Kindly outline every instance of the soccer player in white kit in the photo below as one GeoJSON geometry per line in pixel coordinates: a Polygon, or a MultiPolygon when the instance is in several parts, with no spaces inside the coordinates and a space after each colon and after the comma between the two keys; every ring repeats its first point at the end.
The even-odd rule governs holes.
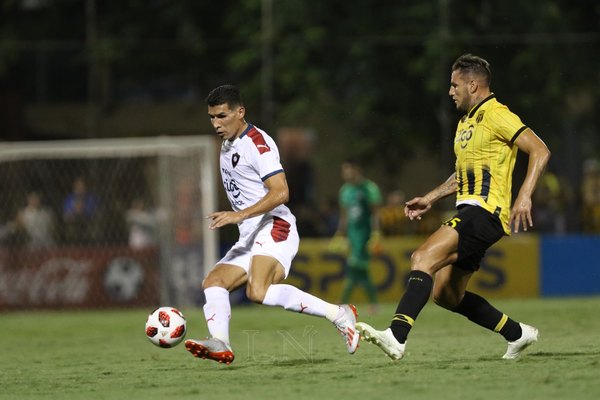
{"type": "Polygon", "coordinates": [[[220,155],[220,167],[223,184],[233,211],[216,211],[206,217],[212,219],[209,228],[214,230],[229,224],[238,224],[240,238],[209,273],[203,282],[206,303],[203,308],[210,336],[203,340],[185,340],[186,349],[195,356],[228,364],[235,360],[229,337],[229,323],[231,316],[229,293],[246,284],[246,295],[251,301],[271,306],[280,306],[290,311],[324,317],[333,323],[343,338],[349,353],[353,354],[358,346],[359,336],[355,330],[357,313],[354,305],[337,305],[326,302],[293,286],[279,283],[288,276],[292,261],[298,250],[299,239],[294,216],[285,205],[289,197],[288,185],[275,142],[267,133],[245,121],[245,109],[239,90],[233,85],[223,85],[212,90],[207,97],[208,113],[214,129],[223,140],[220,155]]]}

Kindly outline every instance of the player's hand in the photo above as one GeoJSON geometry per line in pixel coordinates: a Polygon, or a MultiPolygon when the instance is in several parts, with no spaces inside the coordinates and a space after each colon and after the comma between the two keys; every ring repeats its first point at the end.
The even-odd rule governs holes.
{"type": "Polygon", "coordinates": [[[411,200],[406,202],[404,210],[405,214],[411,221],[415,219],[420,220],[422,215],[428,211],[431,207],[431,203],[423,197],[416,197],[411,200]]]}
{"type": "Polygon", "coordinates": [[[334,253],[344,253],[348,252],[349,247],[347,238],[341,233],[336,233],[329,243],[327,248],[329,252],[334,253]]]}
{"type": "Polygon", "coordinates": [[[209,225],[209,229],[213,230],[221,227],[228,224],[237,224],[244,219],[243,215],[237,212],[229,211],[217,211],[219,212],[214,212],[205,217],[212,220],[211,224],[209,225]]]}
{"type": "Polygon", "coordinates": [[[527,231],[529,227],[533,227],[532,215],[531,217],[532,202],[530,197],[518,196],[514,204],[510,214],[509,221],[509,226],[512,230],[514,226],[514,232],[518,233],[520,228],[522,227],[523,231],[527,231]]]}
{"type": "Polygon", "coordinates": [[[373,254],[378,255],[382,253],[381,235],[381,231],[373,231],[369,240],[367,244],[369,251],[373,254]]]}

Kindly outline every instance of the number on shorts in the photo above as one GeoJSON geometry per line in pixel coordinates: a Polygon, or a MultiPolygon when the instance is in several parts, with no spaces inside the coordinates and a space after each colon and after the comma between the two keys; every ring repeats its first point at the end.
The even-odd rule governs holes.
{"type": "Polygon", "coordinates": [[[449,226],[453,228],[456,228],[457,224],[462,221],[461,220],[461,219],[457,217],[454,217],[444,222],[443,225],[449,226]]]}

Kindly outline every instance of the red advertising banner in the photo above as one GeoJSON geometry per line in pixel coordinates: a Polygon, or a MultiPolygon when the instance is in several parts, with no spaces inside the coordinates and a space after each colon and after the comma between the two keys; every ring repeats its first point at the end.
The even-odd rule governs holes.
{"type": "Polygon", "coordinates": [[[159,299],[159,267],[157,249],[134,251],[126,247],[89,247],[87,248],[64,248],[34,252],[25,250],[0,249],[0,311],[10,310],[64,308],[75,309],[129,307],[156,305],[159,299]]]}

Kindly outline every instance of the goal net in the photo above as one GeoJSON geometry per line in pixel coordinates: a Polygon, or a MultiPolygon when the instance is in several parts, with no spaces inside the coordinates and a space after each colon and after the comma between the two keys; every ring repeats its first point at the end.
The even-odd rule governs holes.
{"type": "Polygon", "coordinates": [[[6,143],[0,145],[0,309],[73,308],[96,308],[168,305],[182,307],[197,304],[201,299],[200,285],[205,273],[216,261],[218,243],[216,234],[206,228],[204,216],[216,209],[216,151],[214,138],[198,136],[169,137],[6,143]]]}

